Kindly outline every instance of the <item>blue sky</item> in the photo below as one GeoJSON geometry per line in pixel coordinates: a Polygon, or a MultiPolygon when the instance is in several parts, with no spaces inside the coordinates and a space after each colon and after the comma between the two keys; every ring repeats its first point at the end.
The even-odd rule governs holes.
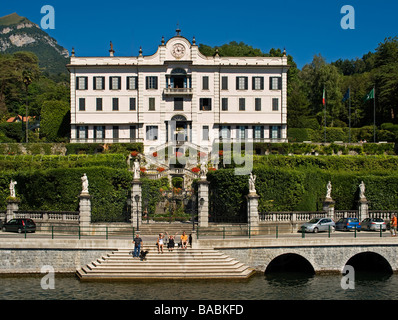
{"type": "Polygon", "coordinates": [[[381,0],[377,1],[363,0],[301,0],[270,1],[266,0],[228,1],[224,0],[212,1],[168,1],[164,0],[138,1],[93,1],[27,0],[19,1],[3,1],[0,7],[0,17],[15,12],[40,25],[43,14],[39,13],[43,5],[52,5],[55,10],[55,29],[46,31],[57,40],[59,44],[70,51],[74,46],[77,56],[108,56],[109,42],[113,41],[116,56],[126,56],[137,55],[141,45],[144,55],[154,54],[163,36],[167,40],[174,35],[178,22],[184,37],[191,40],[194,35],[197,42],[212,46],[221,45],[231,41],[244,42],[267,53],[271,48],[285,48],[300,68],[312,61],[314,54],[321,54],[329,63],[341,58],[353,59],[373,50],[387,37],[398,36],[398,0],[381,0]],[[351,5],[355,10],[355,30],[343,30],[339,24],[344,15],[339,12],[344,5],[351,5]]]}

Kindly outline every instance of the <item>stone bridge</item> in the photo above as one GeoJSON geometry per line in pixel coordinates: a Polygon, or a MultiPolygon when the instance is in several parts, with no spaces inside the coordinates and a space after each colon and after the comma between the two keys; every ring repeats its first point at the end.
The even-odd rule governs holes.
{"type": "Polygon", "coordinates": [[[252,267],[261,272],[294,271],[308,271],[314,273],[342,273],[345,265],[351,265],[356,270],[398,272],[398,239],[394,238],[340,239],[321,239],[317,240],[296,238],[294,239],[236,239],[218,240],[200,239],[196,241],[195,246],[202,247],[212,247],[223,252],[236,259],[252,267]]]}

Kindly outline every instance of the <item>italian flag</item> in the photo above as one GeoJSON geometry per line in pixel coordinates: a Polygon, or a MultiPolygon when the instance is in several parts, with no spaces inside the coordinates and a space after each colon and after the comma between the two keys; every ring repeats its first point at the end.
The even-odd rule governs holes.
{"type": "Polygon", "coordinates": [[[322,102],[324,106],[326,102],[325,95],[325,87],[323,90],[323,95],[322,102]]]}

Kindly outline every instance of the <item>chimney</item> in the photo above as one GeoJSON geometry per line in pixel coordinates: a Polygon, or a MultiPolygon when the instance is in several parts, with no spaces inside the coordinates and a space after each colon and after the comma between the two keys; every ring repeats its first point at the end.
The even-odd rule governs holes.
{"type": "Polygon", "coordinates": [[[110,48],[109,52],[111,57],[115,56],[114,55],[114,51],[115,52],[113,49],[113,45],[111,41],[110,44],[110,48]]]}

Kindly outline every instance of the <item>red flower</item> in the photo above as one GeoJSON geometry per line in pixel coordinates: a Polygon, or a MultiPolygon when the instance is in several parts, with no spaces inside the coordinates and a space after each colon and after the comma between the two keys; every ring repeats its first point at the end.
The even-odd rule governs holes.
{"type": "Polygon", "coordinates": [[[212,167],[208,168],[208,171],[216,171],[216,168],[212,167]]]}
{"type": "Polygon", "coordinates": [[[138,151],[132,151],[131,154],[131,156],[136,157],[138,155],[138,151]]]}
{"type": "Polygon", "coordinates": [[[152,157],[157,157],[158,155],[159,154],[155,151],[155,153],[154,151],[152,155],[154,156],[152,157]]]}
{"type": "Polygon", "coordinates": [[[195,167],[190,170],[195,173],[196,173],[200,171],[200,168],[196,167],[195,167]]]}
{"type": "Polygon", "coordinates": [[[162,172],[166,169],[162,167],[158,167],[157,170],[158,172],[162,172]]]}
{"type": "Polygon", "coordinates": [[[146,168],[145,167],[141,167],[140,170],[142,172],[146,172],[146,168]]]}

